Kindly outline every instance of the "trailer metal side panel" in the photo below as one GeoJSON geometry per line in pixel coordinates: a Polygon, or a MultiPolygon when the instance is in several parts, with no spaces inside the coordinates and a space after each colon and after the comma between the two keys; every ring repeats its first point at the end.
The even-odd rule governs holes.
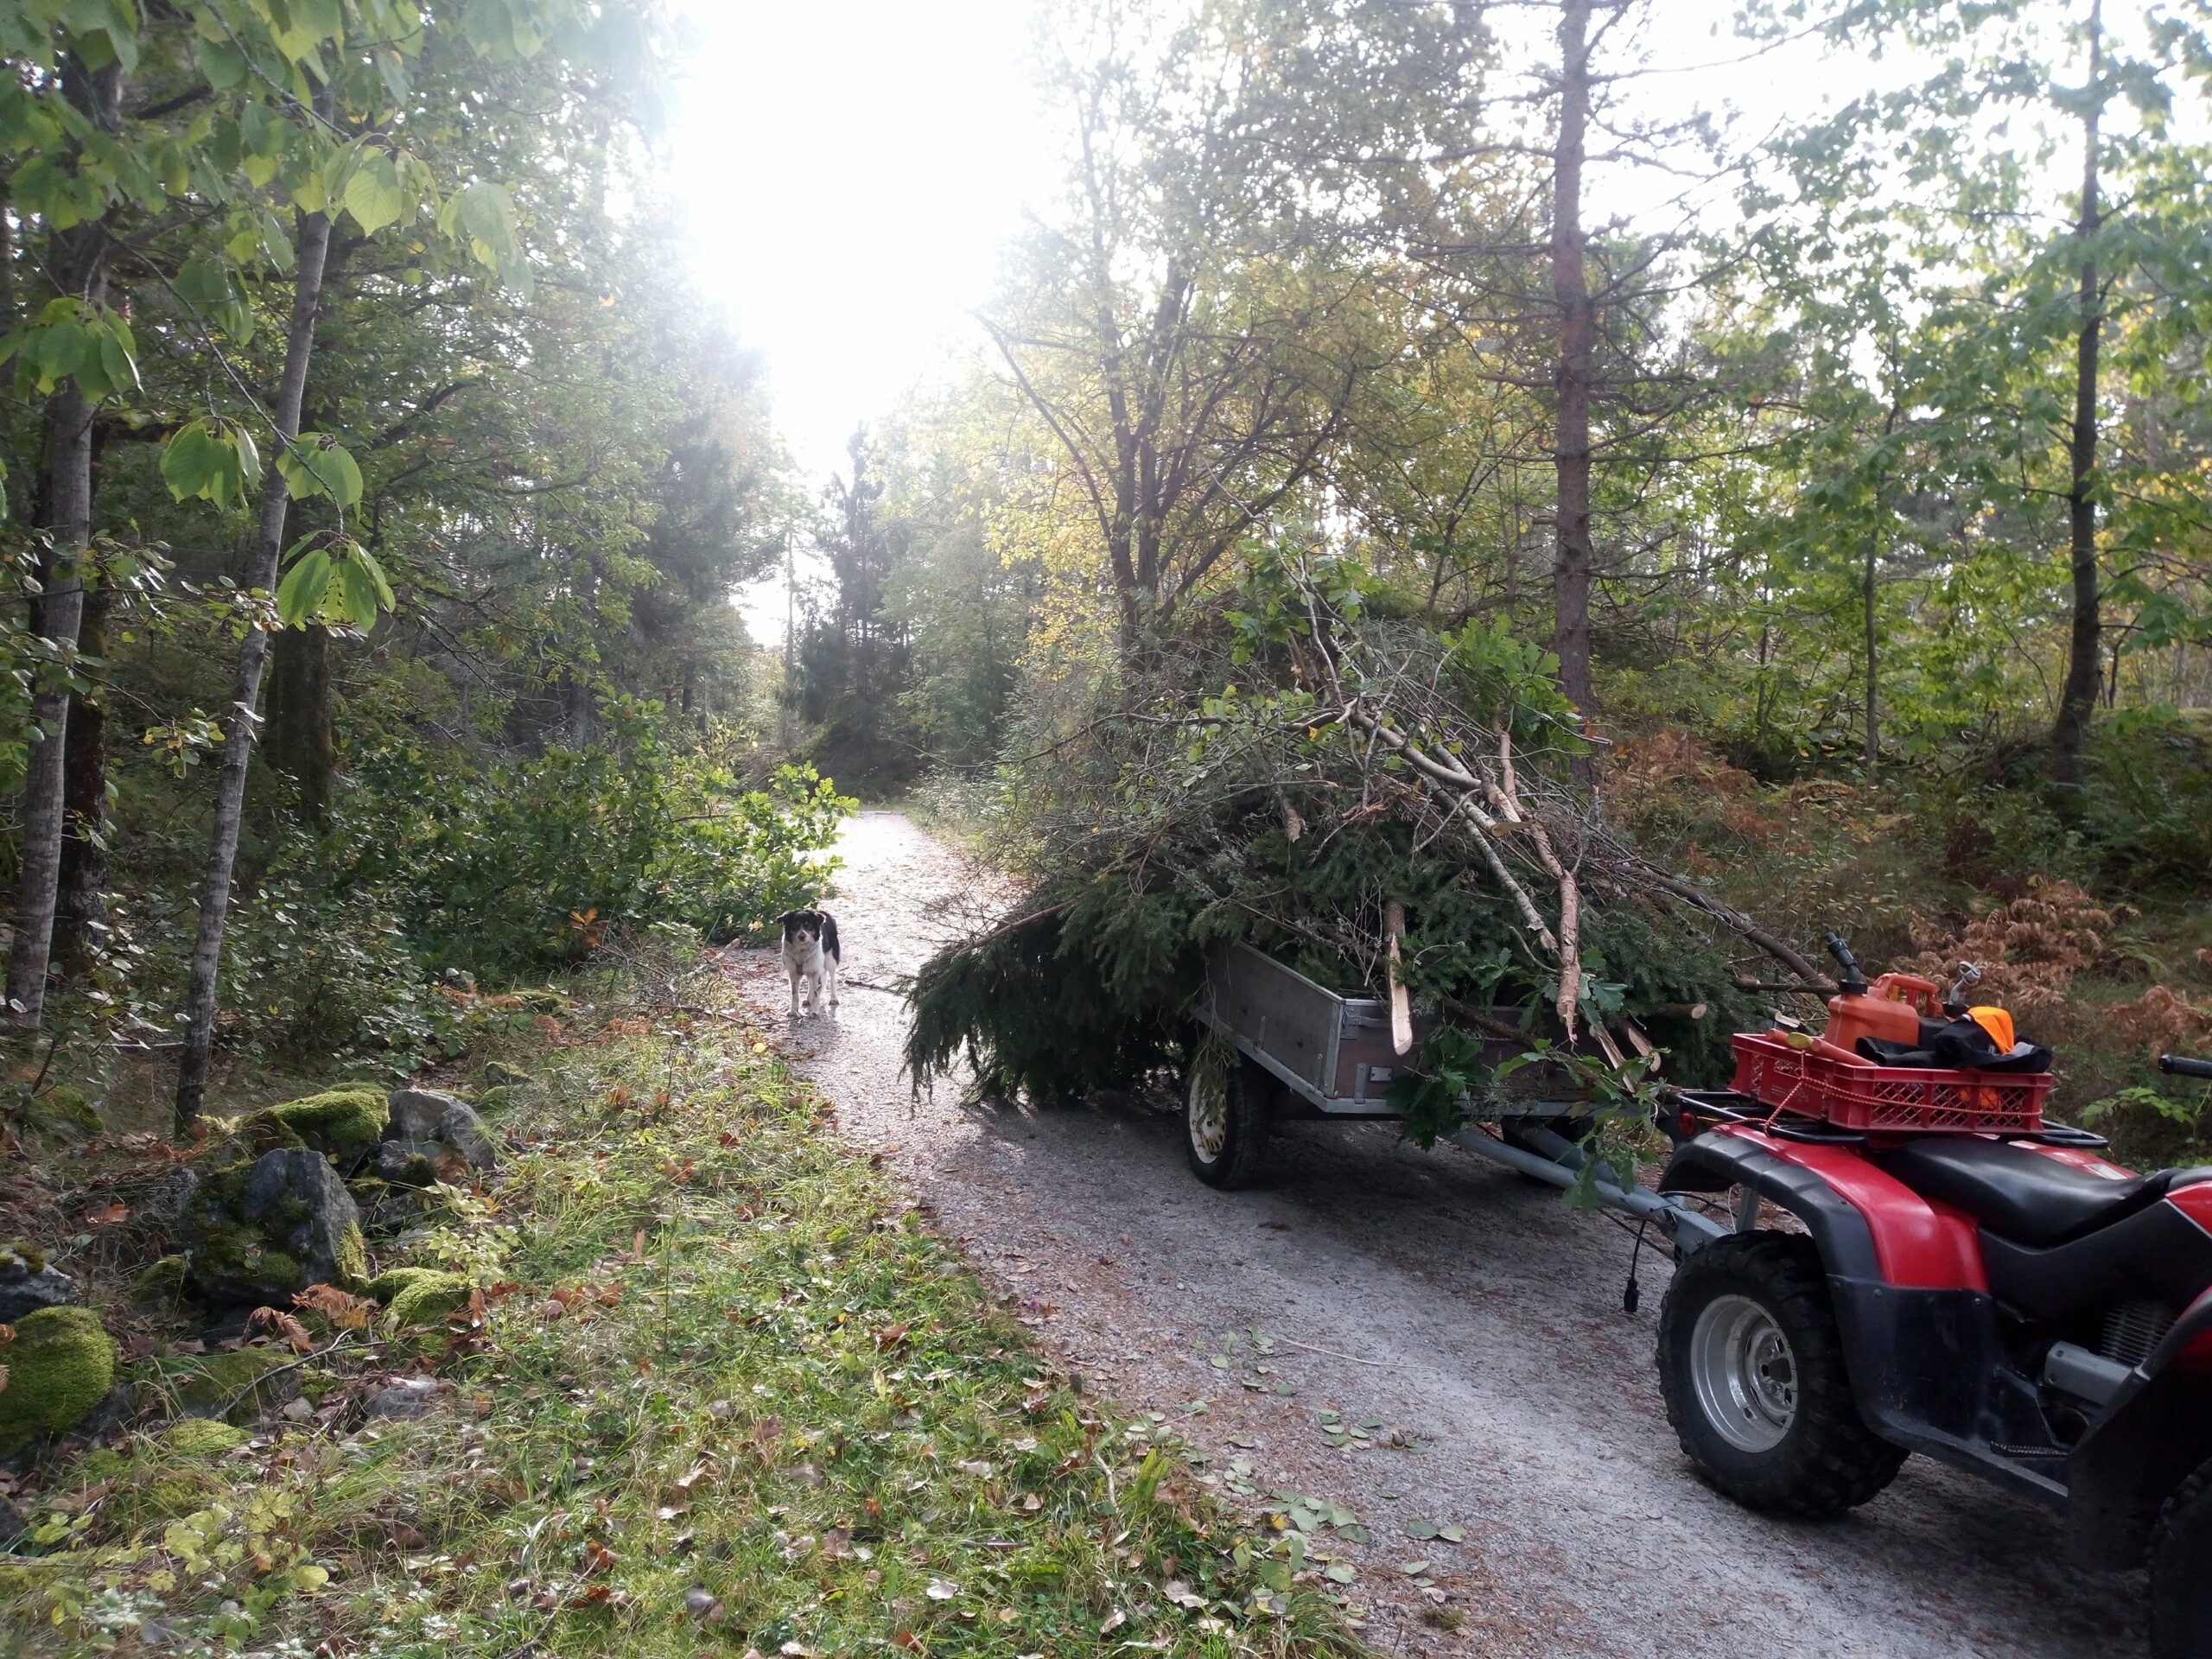
{"type": "Polygon", "coordinates": [[[1318,1101],[1329,1097],[1337,1071],[1344,999],[1248,945],[1238,944],[1214,958],[1209,968],[1208,993],[1211,1019],[1234,1036],[1265,1053],[1286,1077],[1305,1085],[1301,1091],[1318,1101]]]}

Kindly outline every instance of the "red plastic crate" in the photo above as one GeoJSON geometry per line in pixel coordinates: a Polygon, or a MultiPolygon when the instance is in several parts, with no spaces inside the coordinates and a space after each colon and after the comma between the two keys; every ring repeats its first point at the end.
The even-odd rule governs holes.
{"type": "Polygon", "coordinates": [[[1855,1131],[1889,1134],[1940,1133],[2031,1133],[2042,1129],[2044,1103],[2055,1080],[2051,1074],[1995,1073],[1961,1069],[1926,1069],[1851,1064],[1764,1035],[1739,1033],[1732,1038],[1737,1063],[1734,1089],[1769,1106],[1855,1131]]]}

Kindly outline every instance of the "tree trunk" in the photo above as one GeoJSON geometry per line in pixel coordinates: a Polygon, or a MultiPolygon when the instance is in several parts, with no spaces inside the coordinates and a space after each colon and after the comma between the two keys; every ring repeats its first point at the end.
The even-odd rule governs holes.
{"type": "MultiPolygon", "coordinates": [[[[21,874],[7,982],[10,1025],[19,1031],[35,1033],[41,1025],[58,897],[65,818],[67,736],[72,696],[66,681],[42,686],[34,697],[30,716],[39,736],[29,749],[21,817],[21,874]]],[[[43,518],[53,538],[48,587],[41,600],[39,626],[43,637],[69,652],[77,645],[84,599],[81,558],[91,537],[92,407],[73,383],[56,391],[48,407],[48,463],[43,518]]]]}
{"type": "MultiPolygon", "coordinates": [[[[8,1025],[18,1032],[35,1033],[41,1027],[60,874],[66,805],[66,763],[71,694],[67,682],[43,683],[32,699],[31,721],[39,735],[29,749],[20,817],[20,876],[7,978],[8,1025]]],[[[58,389],[47,404],[41,523],[51,537],[50,577],[38,607],[40,632],[68,656],[77,646],[84,600],[82,561],[92,529],[93,406],[73,381],[58,389]]],[[[95,305],[105,304],[109,243],[106,222],[96,219],[55,235],[50,266],[59,291],[95,305]]],[[[123,79],[118,65],[86,74],[73,60],[65,70],[82,88],[71,95],[95,127],[111,132],[119,125],[123,79]]]]}
{"type": "Polygon", "coordinates": [[[269,765],[291,780],[296,810],[303,823],[318,831],[326,824],[339,760],[331,709],[330,632],[323,627],[312,626],[281,629],[275,637],[270,669],[269,723],[264,752],[269,765]]]}
{"type": "Polygon", "coordinates": [[[1585,237],[1581,219],[1582,170],[1591,93],[1588,36],[1592,0],[1563,0],[1559,27],[1560,67],[1551,250],[1553,293],[1558,316],[1557,406],[1554,458],[1557,489],[1554,573],[1555,640],[1562,690],[1577,709],[1587,711],[1591,697],[1589,605],[1593,560],[1591,536],[1591,407],[1593,375],[1593,315],[1586,283],[1585,237]]]}
{"type": "Polygon", "coordinates": [[[2102,676],[2101,594],[2096,543],[2097,515],[2094,491],[2098,454],[2098,376],[2101,319],[2099,275],[2091,240],[2100,230],[2100,127],[2102,102],[2101,0],[2094,0],[2090,10],[2088,95],[2084,111],[2085,160],[2079,211],[2074,233],[2082,251],[2079,267],[2075,403],[2070,445],[2069,505],[2072,615],[2069,669],[2051,739],[2053,779],[2075,801],[2085,785],[2087,741],[2101,690],[2102,676]]]}
{"type": "MultiPolygon", "coordinates": [[[[96,672],[86,692],[72,699],[67,729],[64,770],[64,835],[60,852],[52,954],[66,975],[80,975],[88,964],[106,917],[105,887],[108,874],[107,760],[105,670],[96,672]]],[[[103,582],[85,594],[79,632],[79,649],[85,658],[103,658],[113,592],[103,582]]]]}
{"type": "MultiPolygon", "coordinates": [[[[1872,520],[1863,565],[1862,587],[1865,671],[1864,719],[1865,726],[1865,762],[1867,782],[1876,781],[1879,766],[1878,582],[1882,540],[1884,503],[1884,468],[1878,465],[1874,472],[1872,520]]],[[[1886,414],[1882,433],[1885,447],[1901,412],[1893,402],[1886,414]]]]}
{"type": "Polygon", "coordinates": [[[1879,763],[1878,698],[1878,639],[1877,622],[1877,583],[1879,556],[1878,485],[1877,490],[1877,520],[1867,543],[1862,577],[1865,679],[1864,696],[1865,764],[1867,782],[1872,783],[1877,779],[1879,763]]]}
{"type": "MultiPolygon", "coordinates": [[[[178,1136],[189,1135],[201,1113],[213,1039],[221,952],[269,635],[258,627],[249,631],[240,648],[230,707],[210,849],[200,898],[200,914],[186,1006],[187,1028],[175,1100],[178,1136]]],[[[326,215],[302,214],[296,217],[297,267],[282,377],[272,410],[278,449],[296,437],[314,341],[331,227],[326,215]]],[[[281,469],[272,464],[268,472],[251,585],[274,592],[284,544],[289,493],[281,469]]]]}

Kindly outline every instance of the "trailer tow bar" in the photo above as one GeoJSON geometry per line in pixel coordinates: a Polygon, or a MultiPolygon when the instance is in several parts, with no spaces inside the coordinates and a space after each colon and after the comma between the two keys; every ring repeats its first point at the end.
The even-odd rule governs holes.
{"type": "MultiPolygon", "coordinates": [[[[1586,1160],[1580,1147],[1552,1130],[1532,1127],[1520,1131],[1530,1148],[1511,1146],[1479,1128],[1469,1128],[1454,1132],[1448,1137],[1471,1153],[1564,1190],[1574,1185],[1586,1160]]],[[[1700,1211],[1637,1184],[1625,1187],[1602,1173],[1593,1185],[1598,1203],[1657,1226],[1681,1256],[1733,1231],[1733,1226],[1717,1220],[1700,1211]]]]}

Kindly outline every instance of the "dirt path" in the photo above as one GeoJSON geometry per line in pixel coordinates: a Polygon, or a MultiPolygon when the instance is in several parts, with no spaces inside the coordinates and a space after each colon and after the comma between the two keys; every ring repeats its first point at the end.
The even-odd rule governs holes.
{"type": "MultiPolygon", "coordinates": [[[[887,987],[931,948],[925,906],[982,880],[954,854],[894,813],[864,813],[848,829],[837,903],[850,983],[840,1016],[793,1026],[789,1052],[837,1104],[848,1136],[888,1156],[995,1283],[1019,1295],[1043,1339],[1133,1411],[1154,1412],[1203,1452],[1228,1497],[1288,1489],[1347,1505],[1374,1534],[1350,1593],[1373,1611],[1369,1636],[1385,1651],[1498,1656],[2035,1656],[2038,1659],[2130,1659],[2142,1651],[2140,1576],[2086,1574],[2059,1567],[2056,1524],[2044,1512],[1916,1458],[1885,1495],[1842,1523],[1809,1528],[1754,1517],[1707,1491],[1690,1474],[1659,1409],[1651,1364],[1655,1319],[1669,1268],[1646,1249],[1640,1313],[1621,1312],[1630,1243],[1622,1230],[1462,1152],[1421,1153],[1376,1126],[1284,1125],[1261,1191],[1217,1194],[1186,1173],[1175,1117],[1123,1103],[1027,1115],[963,1110],[949,1090],[914,1106],[899,1068],[905,1008],[887,987]],[[1452,1634],[1420,1621],[1431,1583],[1465,1624],[1452,1634]],[[1378,1445],[1332,1448],[1320,1414],[1332,1409],[1378,1445]],[[1421,1522],[1464,1528],[1464,1544],[1414,1541],[1405,1529],[1421,1522]]],[[[733,958],[750,1001],[780,1020],[787,1001],[780,968],[766,952],[733,958]]]]}

